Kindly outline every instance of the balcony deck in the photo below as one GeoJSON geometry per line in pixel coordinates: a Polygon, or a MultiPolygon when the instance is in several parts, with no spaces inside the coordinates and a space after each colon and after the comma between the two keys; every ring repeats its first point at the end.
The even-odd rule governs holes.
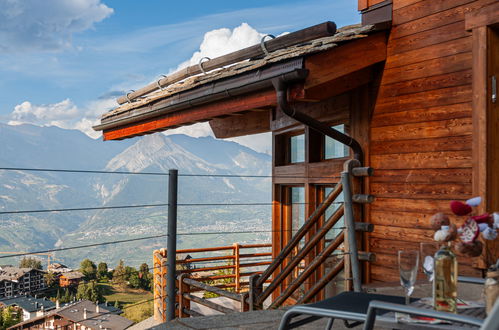
{"type": "MultiPolygon", "coordinates": [[[[214,315],[191,318],[176,319],[175,321],[168,323],[156,324],[151,318],[133,326],[130,330],[147,328],[156,330],[165,329],[246,329],[255,329],[259,330],[268,329],[277,329],[286,308],[281,309],[256,311],[241,313],[235,313],[224,315],[214,315]]],[[[483,287],[472,284],[460,283],[458,290],[460,298],[468,300],[481,300],[482,291],[483,287]]],[[[403,289],[395,283],[390,286],[377,287],[376,285],[369,285],[365,287],[368,291],[385,294],[398,295],[403,295],[403,289]]],[[[431,285],[425,282],[421,282],[415,286],[414,297],[424,297],[431,296],[431,285]]],[[[297,329],[324,329],[327,321],[323,319],[297,329]]],[[[342,322],[338,320],[334,324],[333,329],[347,329],[342,322]]],[[[352,329],[362,329],[361,325],[352,329]]]]}

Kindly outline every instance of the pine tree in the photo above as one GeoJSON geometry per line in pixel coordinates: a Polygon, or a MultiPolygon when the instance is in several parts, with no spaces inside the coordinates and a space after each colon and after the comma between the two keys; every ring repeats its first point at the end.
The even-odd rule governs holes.
{"type": "Polygon", "coordinates": [[[70,293],[67,287],[65,290],[64,298],[63,296],[62,301],[65,303],[70,302],[71,296],[70,298],[70,293]]]}
{"type": "Polygon", "coordinates": [[[115,269],[113,273],[113,282],[118,285],[121,286],[122,286],[125,284],[126,280],[125,281],[126,275],[126,271],[123,260],[120,260],[119,264],[118,265],[115,269]]]}

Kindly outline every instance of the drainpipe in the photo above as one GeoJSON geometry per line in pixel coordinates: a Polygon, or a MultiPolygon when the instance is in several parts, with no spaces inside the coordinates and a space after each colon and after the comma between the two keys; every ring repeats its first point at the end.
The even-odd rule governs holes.
{"type": "Polygon", "coordinates": [[[349,136],[340,132],[321,122],[307,115],[297,111],[289,104],[287,99],[288,91],[288,87],[286,79],[282,76],[271,81],[276,91],[277,101],[278,106],[285,114],[299,122],[351,148],[354,154],[354,158],[358,160],[362,163],[363,159],[363,153],[362,148],[356,140],[349,136]]]}

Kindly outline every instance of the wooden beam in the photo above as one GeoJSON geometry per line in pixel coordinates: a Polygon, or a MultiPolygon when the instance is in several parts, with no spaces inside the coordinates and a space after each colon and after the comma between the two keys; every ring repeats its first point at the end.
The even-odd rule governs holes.
{"type": "Polygon", "coordinates": [[[180,126],[194,121],[207,120],[224,115],[253,109],[254,108],[270,107],[276,105],[276,95],[274,90],[264,91],[243,96],[235,97],[229,99],[195,107],[182,111],[170,113],[155,118],[103,131],[104,140],[113,140],[126,138],[140,134],[146,134],[156,130],[165,130],[169,129],[173,126],[180,126]]]}
{"type": "Polygon", "coordinates": [[[212,119],[209,124],[216,138],[227,138],[262,133],[270,131],[270,118],[269,109],[265,112],[260,111],[258,112],[250,112],[243,114],[239,113],[235,116],[224,118],[220,118],[212,119]]]}
{"type": "Polygon", "coordinates": [[[315,87],[305,89],[301,92],[293,91],[297,93],[291,96],[298,101],[318,101],[327,99],[334,96],[339,95],[368,83],[373,79],[372,67],[369,67],[356,71],[315,87]]]}
{"type": "Polygon", "coordinates": [[[385,33],[381,32],[368,37],[354,41],[328,51],[308,57],[305,61],[305,67],[310,71],[304,86],[306,92],[314,88],[319,88],[337,79],[368,67],[374,64],[385,61],[386,57],[387,43],[387,37],[385,33]]]}
{"type": "Polygon", "coordinates": [[[495,2],[487,6],[473,11],[465,15],[465,30],[471,30],[483,26],[491,25],[499,23],[499,2],[495,2]]]}

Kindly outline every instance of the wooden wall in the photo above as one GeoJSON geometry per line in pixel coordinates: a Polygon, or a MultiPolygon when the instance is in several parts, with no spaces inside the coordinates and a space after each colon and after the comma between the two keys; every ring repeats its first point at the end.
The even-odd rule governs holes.
{"type": "MultiPolygon", "coordinates": [[[[378,197],[370,208],[370,220],[376,227],[369,239],[370,251],[377,253],[377,261],[371,265],[371,281],[393,281],[398,279],[396,253],[397,249],[417,249],[420,241],[430,241],[433,233],[429,228],[429,216],[438,211],[449,211],[449,201],[455,199],[468,199],[472,193],[472,42],[471,33],[465,30],[464,14],[498,0],[393,0],[393,27],[389,38],[387,59],[372,120],[371,133],[370,165],[375,168],[375,176],[369,180],[370,192],[378,197]]],[[[472,268],[473,260],[459,256],[460,274],[479,275],[479,271],[472,268]]]]}
{"type": "Polygon", "coordinates": [[[367,9],[372,6],[382,2],[386,0],[359,0],[358,3],[358,8],[359,12],[361,10],[367,9]]]}

